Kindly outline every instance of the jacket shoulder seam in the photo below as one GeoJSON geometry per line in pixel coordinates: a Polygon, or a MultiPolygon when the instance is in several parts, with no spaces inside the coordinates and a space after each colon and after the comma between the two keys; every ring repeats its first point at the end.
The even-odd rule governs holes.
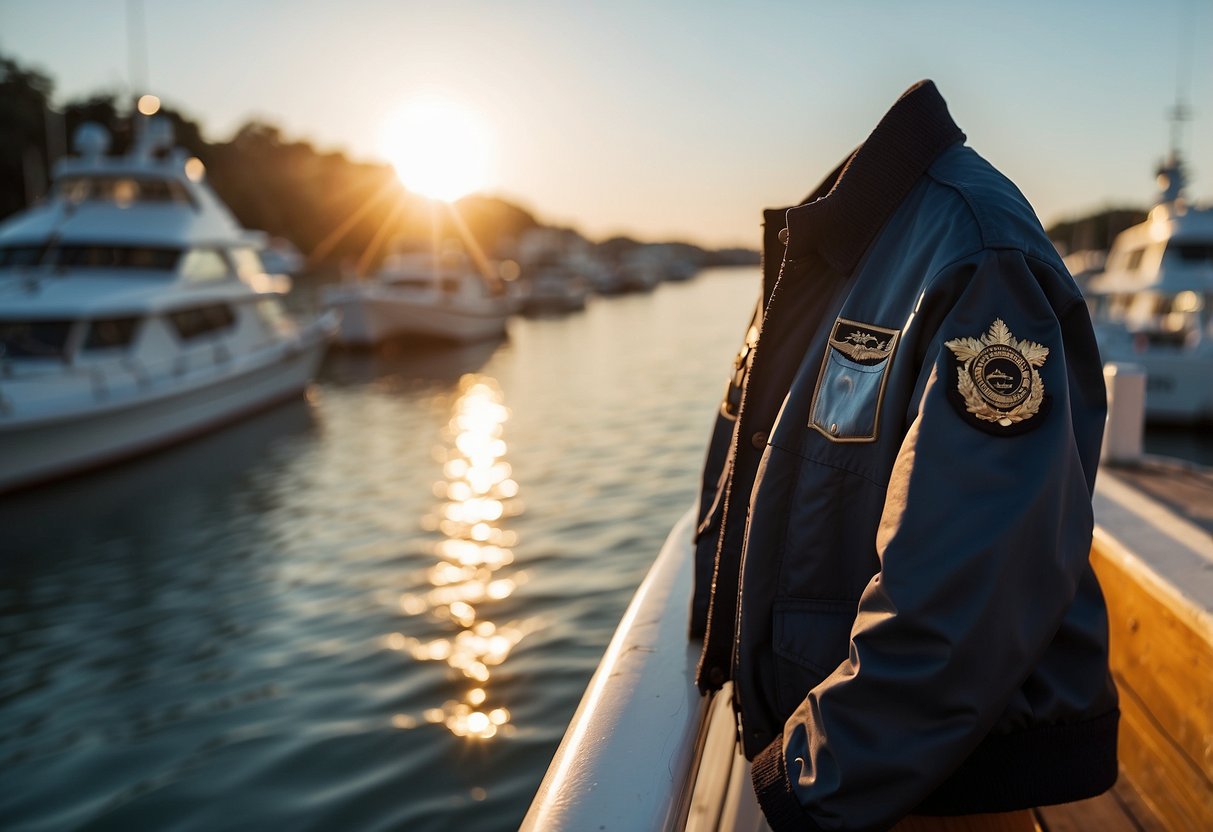
{"type": "Polygon", "coordinates": [[[982,248],[992,248],[987,233],[987,224],[984,220],[981,212],[972,197],[960,183],[940,177],[937,173],[928,171],[928,174],[932,180],[940,185],[956,192],[967,208],[974,220],[982,243],[982,248]]]}

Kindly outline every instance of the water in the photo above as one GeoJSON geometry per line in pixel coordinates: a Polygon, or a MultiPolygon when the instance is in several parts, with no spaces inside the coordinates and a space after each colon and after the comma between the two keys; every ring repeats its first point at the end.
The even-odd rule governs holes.
{"type": "Polygon", "coordinates": [[[14,829],[201,829],[491,830],[516,828],[619,618],[673,522],[692,502],[707,431],[758,286],[756,270],[707,272],[691,283],[664,285],[653,295],[596,300],[584,314],[550,320],[515,320],[508,343],[441,351],[329,356],[310,396],[169,452],[54,486],[3,498],[0,510],[0,825],[14,829]]]}

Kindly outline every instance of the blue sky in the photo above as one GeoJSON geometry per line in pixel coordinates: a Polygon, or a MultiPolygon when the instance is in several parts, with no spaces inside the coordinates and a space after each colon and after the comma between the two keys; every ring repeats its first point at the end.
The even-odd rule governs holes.
{"type": "MultiPolygon", "coordinates": [[[[420,91],[447,95],[480,113],[495,137],[497,168],[491,190],[525,204],[547,220],[572,223],[595,237],[623,231],[648,239],[679,237],[710,244],[756,244],[761,209],[795,202],[867,134],[903,89],[922,77],[934,78],[971,145],[1016,181],[1046,223],[1113,203],[1146,204],[1153,194],[1153,166],[1168,147],[1167,109],[1173,104],[1185,38],[1190,39],[1186,87],[1193,116],[1184,133],[1195,198],[1213,198],[1213,3],[1184,0],[1145,2],[863,2],[550,2],[546,0],[503,2],[319,2],[144,0],[150,90],[201,120],[211,138],[224,138],[250,116],[270,119],[292,134],[364,159],[377,157],[385,122],[402,100],[420,91]]],[[[125,0],[0,0],[0,50],[53,75],[60,100],[103,89],[126,90],[130,84],[125,0]]]]}

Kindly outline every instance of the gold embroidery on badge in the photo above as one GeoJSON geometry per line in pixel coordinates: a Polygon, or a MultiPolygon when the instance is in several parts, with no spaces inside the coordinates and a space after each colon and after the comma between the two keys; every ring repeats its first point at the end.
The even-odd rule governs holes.
{"type": "Polygon", "coordinates": [[[1002,319],[996,319],[988,332],[979,338],[960,338],[944,342],[962,365],[958,370],[958,391],[965,401],[967,411],[980,419],[1007,427],[1026,420],[1037,414],[1043,400],[1044,384],[1036,368],[1042,366],[1050,352],[1048,348],[1034,342],[1015,339],[1002,319]]]}
{"type": "Polygon", "coordinates": [[[830,339],[831,345],[854,360],[861,362],[872,361],[883,359],[891,353],[894,340],[892,336],[882,341],[870,332],[856,329],[848,333],[845,340],[830,339]]]}

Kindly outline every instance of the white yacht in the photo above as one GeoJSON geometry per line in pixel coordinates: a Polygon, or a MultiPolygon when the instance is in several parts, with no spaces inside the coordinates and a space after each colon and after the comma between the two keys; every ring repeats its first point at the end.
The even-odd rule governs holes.
{"type": "Polygon", "coordinates": [[[110,135],[97,124],[83,125],[75,137],[76,156],[60,160],[49,197],[0,225],[0,492],[40,482],[144,452],[208,430],[301,392],[311,379],[337,321],[330,315],[300,326],[285,313],[281,302],[290,280],[266,274],[257,255],[264,237],[245,231],[205,183],[202,163],[173,148],[169,123],[155,119],[142,121],[131,153],[107,157],[110,135]]]}
{"type": "Polygon", "coordinates": [[[437,255],[426,253],[395,254],[389,257],[380,271],[368,280],[350,280],[325,288],[322,295],[324,306],[341,312],[339,342],[351,346],[370,346],[385,340],[411,338],[464,343],[503,337],[506,331],[506,322],[515,305],[504,284],[493,276],[485,277],[463,252],[447,250],[437,255]]]}
{"type": "Polygon", "coordinates": [[[1160,196],[1145,222],[1123,231],[1114,241],[1103,272],[1090,278],[1085,288],[1103,361],[1138,365],[1146,371],[1146,419],[1152,422],[1189,423],[1213,421],[1213,207],[1198,208],[1186,202],[1184,171],[1179,155],[1175,151],[1159,169],[1160,196]]]}

